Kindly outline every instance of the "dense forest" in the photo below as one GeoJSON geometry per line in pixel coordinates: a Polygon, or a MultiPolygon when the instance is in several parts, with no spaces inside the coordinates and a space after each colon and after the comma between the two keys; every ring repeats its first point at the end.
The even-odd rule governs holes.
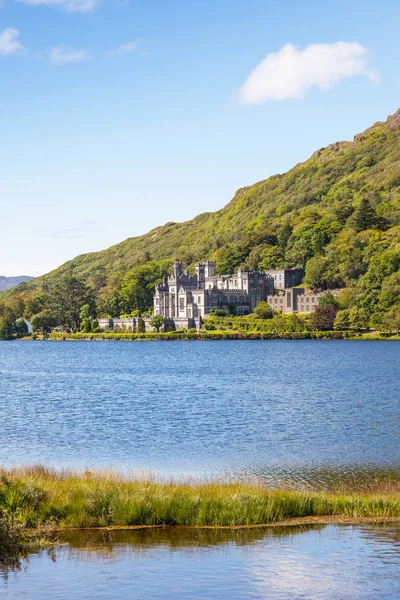
{"type": "Polygon", "coordinates": [[[181,260],[190,271],[198,260],[209,258],[216,260],[218,273],[231,273],[240,267],[246,270],[262,270],[286,267],[306,267],[304,284],[311,289],[346,288],[342,300],[342,309],[362,309],[372,327],[377,327],[387,315],[399,320],[400,302],[400,110],[385,121],[377,123],[350,142],[337,142],[315,152],[310,159],[287,172],[238,190],[230,203],[216,213],[204,213],[185,223],[167,223],[140,237],[132,238],[101,252],[82,255],[66,263],[51,273],[0,293],[0,316],[5,322],[22,316],[55,324],[66,324],[77,330],[83,320],[105,315],[115,316],[149,310],[152,304],[153,287],[169,270],[173,260],[181,260]]]}

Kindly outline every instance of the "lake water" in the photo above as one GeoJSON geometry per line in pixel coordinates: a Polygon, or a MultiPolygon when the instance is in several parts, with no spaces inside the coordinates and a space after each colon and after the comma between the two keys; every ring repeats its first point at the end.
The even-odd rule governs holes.
{"type": "Polygon", "coordinates": [[[223,531],[181,531],[123,532],[88,534],[69,534],[68,544],[30,557],[20,572],[0,572],[0,597],[4,600],[150,600],[278,600],[318,599],[323,600],[393,600],[400,597],[400,528],[386,526],[374,527],[352,527],[328,526],[227,532],[223,531]]]}
{"type": "Polygon", "coordinates": [[[329,484],[332,478],[346,478],[384,471],[398,474],[400,466],[400,342],[336,341],[279,341],[146,342],[0,342],[0,464],[11,465],[42,463],[47,465],[90,468],[105,467],[178,476],[241,475],[320,487],[329,484]]]}
{"type": "MultiPolygon", "coordinates": [[[[110,467],[134,473],[151,472],[163,476],[228,476],[257,478],[271,483],[326,488],[341,481],[400,476],[400,342],[293,341],[246,341],[175,342],[0,342],[0,464],[7,466],[40,463],[57,467],[93,468],[110,467]]],[[[132,532],[68,533],[56,549],[31,555],[19,572],[4,572],[0,576],[0,597],[5,600],[66,600],[72,598],[106,600],[146,599],[181,600],[309,599],[390,599],[400,597],[400,528],[330,526],[242,531],[157,530],[132,532]]]]}

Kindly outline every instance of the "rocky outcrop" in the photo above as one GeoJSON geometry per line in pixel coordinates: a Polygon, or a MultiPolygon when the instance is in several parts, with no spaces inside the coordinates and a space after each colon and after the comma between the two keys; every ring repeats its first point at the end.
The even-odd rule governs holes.
{"type": "Polygon", "coordinates": [[[387,127],[390,128],[395,128],[400,127],[400,109],[398,109],[394,114],[388,117],[387,122],[387,127]]]}

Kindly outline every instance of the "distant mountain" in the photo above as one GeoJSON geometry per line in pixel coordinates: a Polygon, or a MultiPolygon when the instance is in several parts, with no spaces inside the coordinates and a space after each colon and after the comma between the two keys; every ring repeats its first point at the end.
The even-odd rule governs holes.
{"type": "Polygon", "coordinates": [[[26,276],[19,276],[11,277],[1,276],[0,274],[0,291],[4,291],[9,289],[21,283],[29,281],[35,278],[32,277],[26,276]]]}

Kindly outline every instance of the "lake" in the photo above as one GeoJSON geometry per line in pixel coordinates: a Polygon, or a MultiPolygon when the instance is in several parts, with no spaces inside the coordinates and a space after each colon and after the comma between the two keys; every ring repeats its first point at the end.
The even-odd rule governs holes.
{"type": "Polygon", "coordinates": [[[398,475],[400,462],[400,342],[368,341],[278,341],[150,342],[0,342],[0,408],[2,419],[0,434],[0,464],[7,466],[40,463],[57,467],[101,468],[110,467],[131,472],[151,472],[161,476],[215,476],[252,477],[275,483],[284,482],[296,486],[327,487],[336,480],[375,476],[377,472],[398,475]]]}
{"type": "Polygon", "coordinates": [[[356,527],[330,526],[322,527],[272,528],[268,530],[216,531],[160,530],[128,532],[69,533],[62,544],[51,550],[31,555],[23,565],[23,570],[14,572],[0,571],[0,597],[4,600],[94,600],[226,600],[278,600],[287,599],[356,600],[392,600],[400,597],[400,528],[390,526],[356,527]]]}
{"type": "MultiPolygon", "coordinates": [[[[0,342],[0,464],[7,466],[40,463],[51,466],[94,469],[111,467],[132,474],[154,473],[160,477],[244,477],[277,484],[324,489],[343,483],[400,477],[400,343],[394,342],[308,341],[118,342],[0,342]]],[[[169,530],[63,533],[57,548],[30,555],[21,565],[21,570],[0,573],[0,597],[5,600],[66,600],[72,598],[106,600],[146,599],[222,600],[311,598],[353,600],[399,598],[400,526],[348,527],[330,526],[240,530],[169,530]]]]}

